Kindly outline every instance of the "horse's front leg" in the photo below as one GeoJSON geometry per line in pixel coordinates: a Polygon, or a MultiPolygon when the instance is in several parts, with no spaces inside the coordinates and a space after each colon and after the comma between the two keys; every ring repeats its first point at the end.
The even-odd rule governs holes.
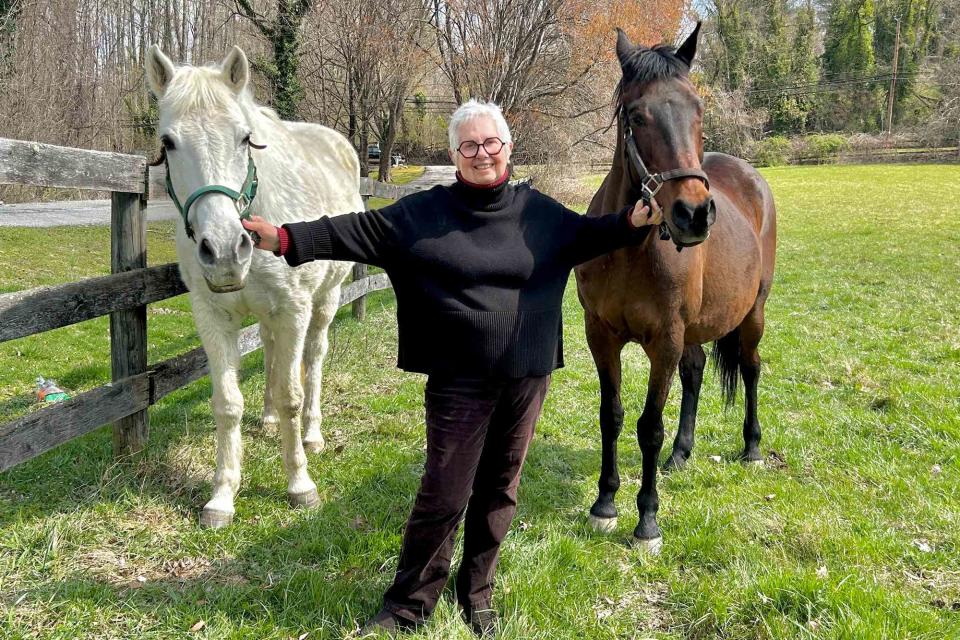
{"type": "Polygon", "coordinates": [[[642,473],[641,488],[636,499],[640,520],[634,532],[635,542],[650,553],[657,554],[662,546],[662,536],[656,518],[659,505],[657,482],[658,460],[664,438],[663,411],[669,392],[674,372],[679,362],[683,348],[682,334],[674,336],[664,336],[643,346],[651,362],[647,395],[643,411],[637,423],[637,436],[642,455],[642,473]]]}
{"type": "Polygon", "coordinates": [[[600,409],[599,416],[602,446],[600,475],[598,482],[598,497],[590,509],[589,522],[596,531],[609,532],[616,527],[618,513],[615,503],[615,496],[621,484],[617,466],[617,441],[622,429],[624,413],[621,401],[621,353],[624,342],[604,328],[600,320],[588,315],[586,319],[586,333],[589,347],[597,368],[600,390],[600,409]]]}
{"type": "Polygon", "coordinates": [[[288,309],[287,313],[264,320],[269,323],[268,330],[273,337],[273,353],[271,357],[270,379],[265,382],[270,388],[273,405],[278,415],[281,438],[283,463],[288,482],[288,501],[295,507],[313,507],[320,503],[316,486],[308,474],[306,457],[301,439],[301,420],[303,404],[303,391],[300,375],[305,338],[309,321],[309,303],[288,309]]]}
{"type": "Polygon", "coordinates": [[[240,361],[238,342],[239,322],[227,312],[208,305],[198,299],[193,299],[192,304],[197,327],[209,364],[212,389],[211,401],[216,427],[216,468],[213,480],[212,497],[203,508],[200,517],[200,524],[206,527],[217,528],[229,525],[234,518],[234,498],[239,489],[241,477],[242,443],[240,425],[244,404],[237,377],[240,361]]]}
{"type": "Polygon", "coordinates": [[[304,434],[303,445],[307,451],[313,453],[321,451],[325,445],[321,430],[322,415],[321,410],[322,368],[328,349],[328,330],[339,307],[340,287],[338,286],[317,296],[314,303],[304,348],[305,390],[303,425],[304,434]]]}

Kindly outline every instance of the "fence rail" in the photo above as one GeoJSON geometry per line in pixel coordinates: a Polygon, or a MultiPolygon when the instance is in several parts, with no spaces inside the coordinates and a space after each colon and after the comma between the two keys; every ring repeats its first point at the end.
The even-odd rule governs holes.
{"type": "MultiPolygon", "coordinates": [[[[202,347],[150,366],[146,358],[147,323],[146,305],[187,292],[175,263],[146,268],[146,232],[145,205],[148,197],[165,198],[163,167],[147,167],[145,157],[71,148],[0,138],[0,183],[111,191],[111,275],[0,295],[0,342],[25,337],[110,314],[112,382],[81,394],[68,401],[47,407],[0,426],[0,473],[110,422],[114,423],[114,454],[125,455],[142,449],[148,437],[148,408],[164,396],[208,374],[208,363],[202,347]]],[[[355,317],[363,318],[365,295],[392,286],[385,273],[366,276],[365,269],[356,268],[354,281],[341,287],[340,307],[352,303],[355,317]]],[[[362,179],[360,188],[365,205],[370,196],[395,199],[417,190],[362,179]]],[[[240,352],[245,355],[260,348],[259,325],[253,324],[240,333],[240,352]]]]}

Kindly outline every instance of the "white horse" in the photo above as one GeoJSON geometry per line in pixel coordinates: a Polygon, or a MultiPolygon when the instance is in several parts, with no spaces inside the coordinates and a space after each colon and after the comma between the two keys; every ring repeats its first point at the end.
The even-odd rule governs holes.
{"type": "Polygon", "coordinates": [[[244,316],[257,316],[263,344],[266,381],[263,423],[279,423],[290,504],[310,508],[320,502],[317,488],[308,473],[305,451],[319,451],[323,446],[320,409],[321,367],[328,347],[327,330],[339,306],[340,284],[350,269],[351,263],[319,261],[293,269],[268,252],[254,251],[250,235],[241,227],[239,213],[252,212],[276,224],[364,209],[359,192],[359,160],[348,140],[333,130],[316,124],[282,122],[273,111],[255,104],[248,88],[249,64],[243,51],[235,46],[219,67],[175,67],[156,45],[147,52],[146,77],[150,88],[159,101],[159,131],[168,169],[168,187],[175,202],[185,204],[175,237],[180,273],[189,290],[196,327],[209,360],[217,438],[216,468],[211,499],[204,507],[199,520],[203,526],[222,527],[233,520],[235,496],[239,488],[242,447],[239,427],[244,405],[237,378],[240,362],[238,335],[244,316]],[[251,203],[237,197],[250,183],[253,174],[260,187],[251,203]],[[305,384],[301,384],[301,363],[305,370],[305,384]],[[216,184],[227,189],[207,189],[216,184]],[[301,418],[305,435],[301,443],[301,418]]]}

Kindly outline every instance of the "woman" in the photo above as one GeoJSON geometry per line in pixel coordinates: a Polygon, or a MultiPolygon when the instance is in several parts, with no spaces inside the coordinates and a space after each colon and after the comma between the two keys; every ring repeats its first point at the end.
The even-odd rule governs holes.
{"type": "Polygon", "coordinates": [[[509,161],[513,146],[509,129],[498,106],[471,100],[457,109],[449,123],[450,157],[457,167],[457,183],[408,196],[382,209],[275,227],[256,217],[243,225],[262,237],[256,247],[279,253],[292,267],[314,259],[350,260],[381,266],[390,275],[397,301],[400,369],[428,374],[425,392],[427,455],[420,488],[407,525],[395,580],[384,596],[383,608],[362,631],[391,634],[420,625],[431,614],[448,579],[455,531],[465,513],[463,560],[456,579],[456,592],[466,621],[477,635],[493,635],[499,623],[490,601],[499,549],[514,515],[521,468],[539,416],[552,371],[562,365],[562,295],[573,265],[642,239],[660,219],[640,203],[621,212],[593,218],[583,217],[529,187],[509,185],[509,161]]]}

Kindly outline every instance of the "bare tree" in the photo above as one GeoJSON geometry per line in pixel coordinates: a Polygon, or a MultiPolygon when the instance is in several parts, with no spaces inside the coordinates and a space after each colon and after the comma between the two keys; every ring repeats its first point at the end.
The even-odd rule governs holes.
{"type": "Polygon", "coordinates": [[[424,51],[428,47],[427,36],[430,7],[430,0],[402,0],[394,5],[388,23],[384,25],[382,45],[376,70],[376,103],[374,123],[381,145],[378,179],[385,182],[391,182],[392,154],[399,130],[404,108],[412,88],[422,78],[428,59],[424,51]]]}

